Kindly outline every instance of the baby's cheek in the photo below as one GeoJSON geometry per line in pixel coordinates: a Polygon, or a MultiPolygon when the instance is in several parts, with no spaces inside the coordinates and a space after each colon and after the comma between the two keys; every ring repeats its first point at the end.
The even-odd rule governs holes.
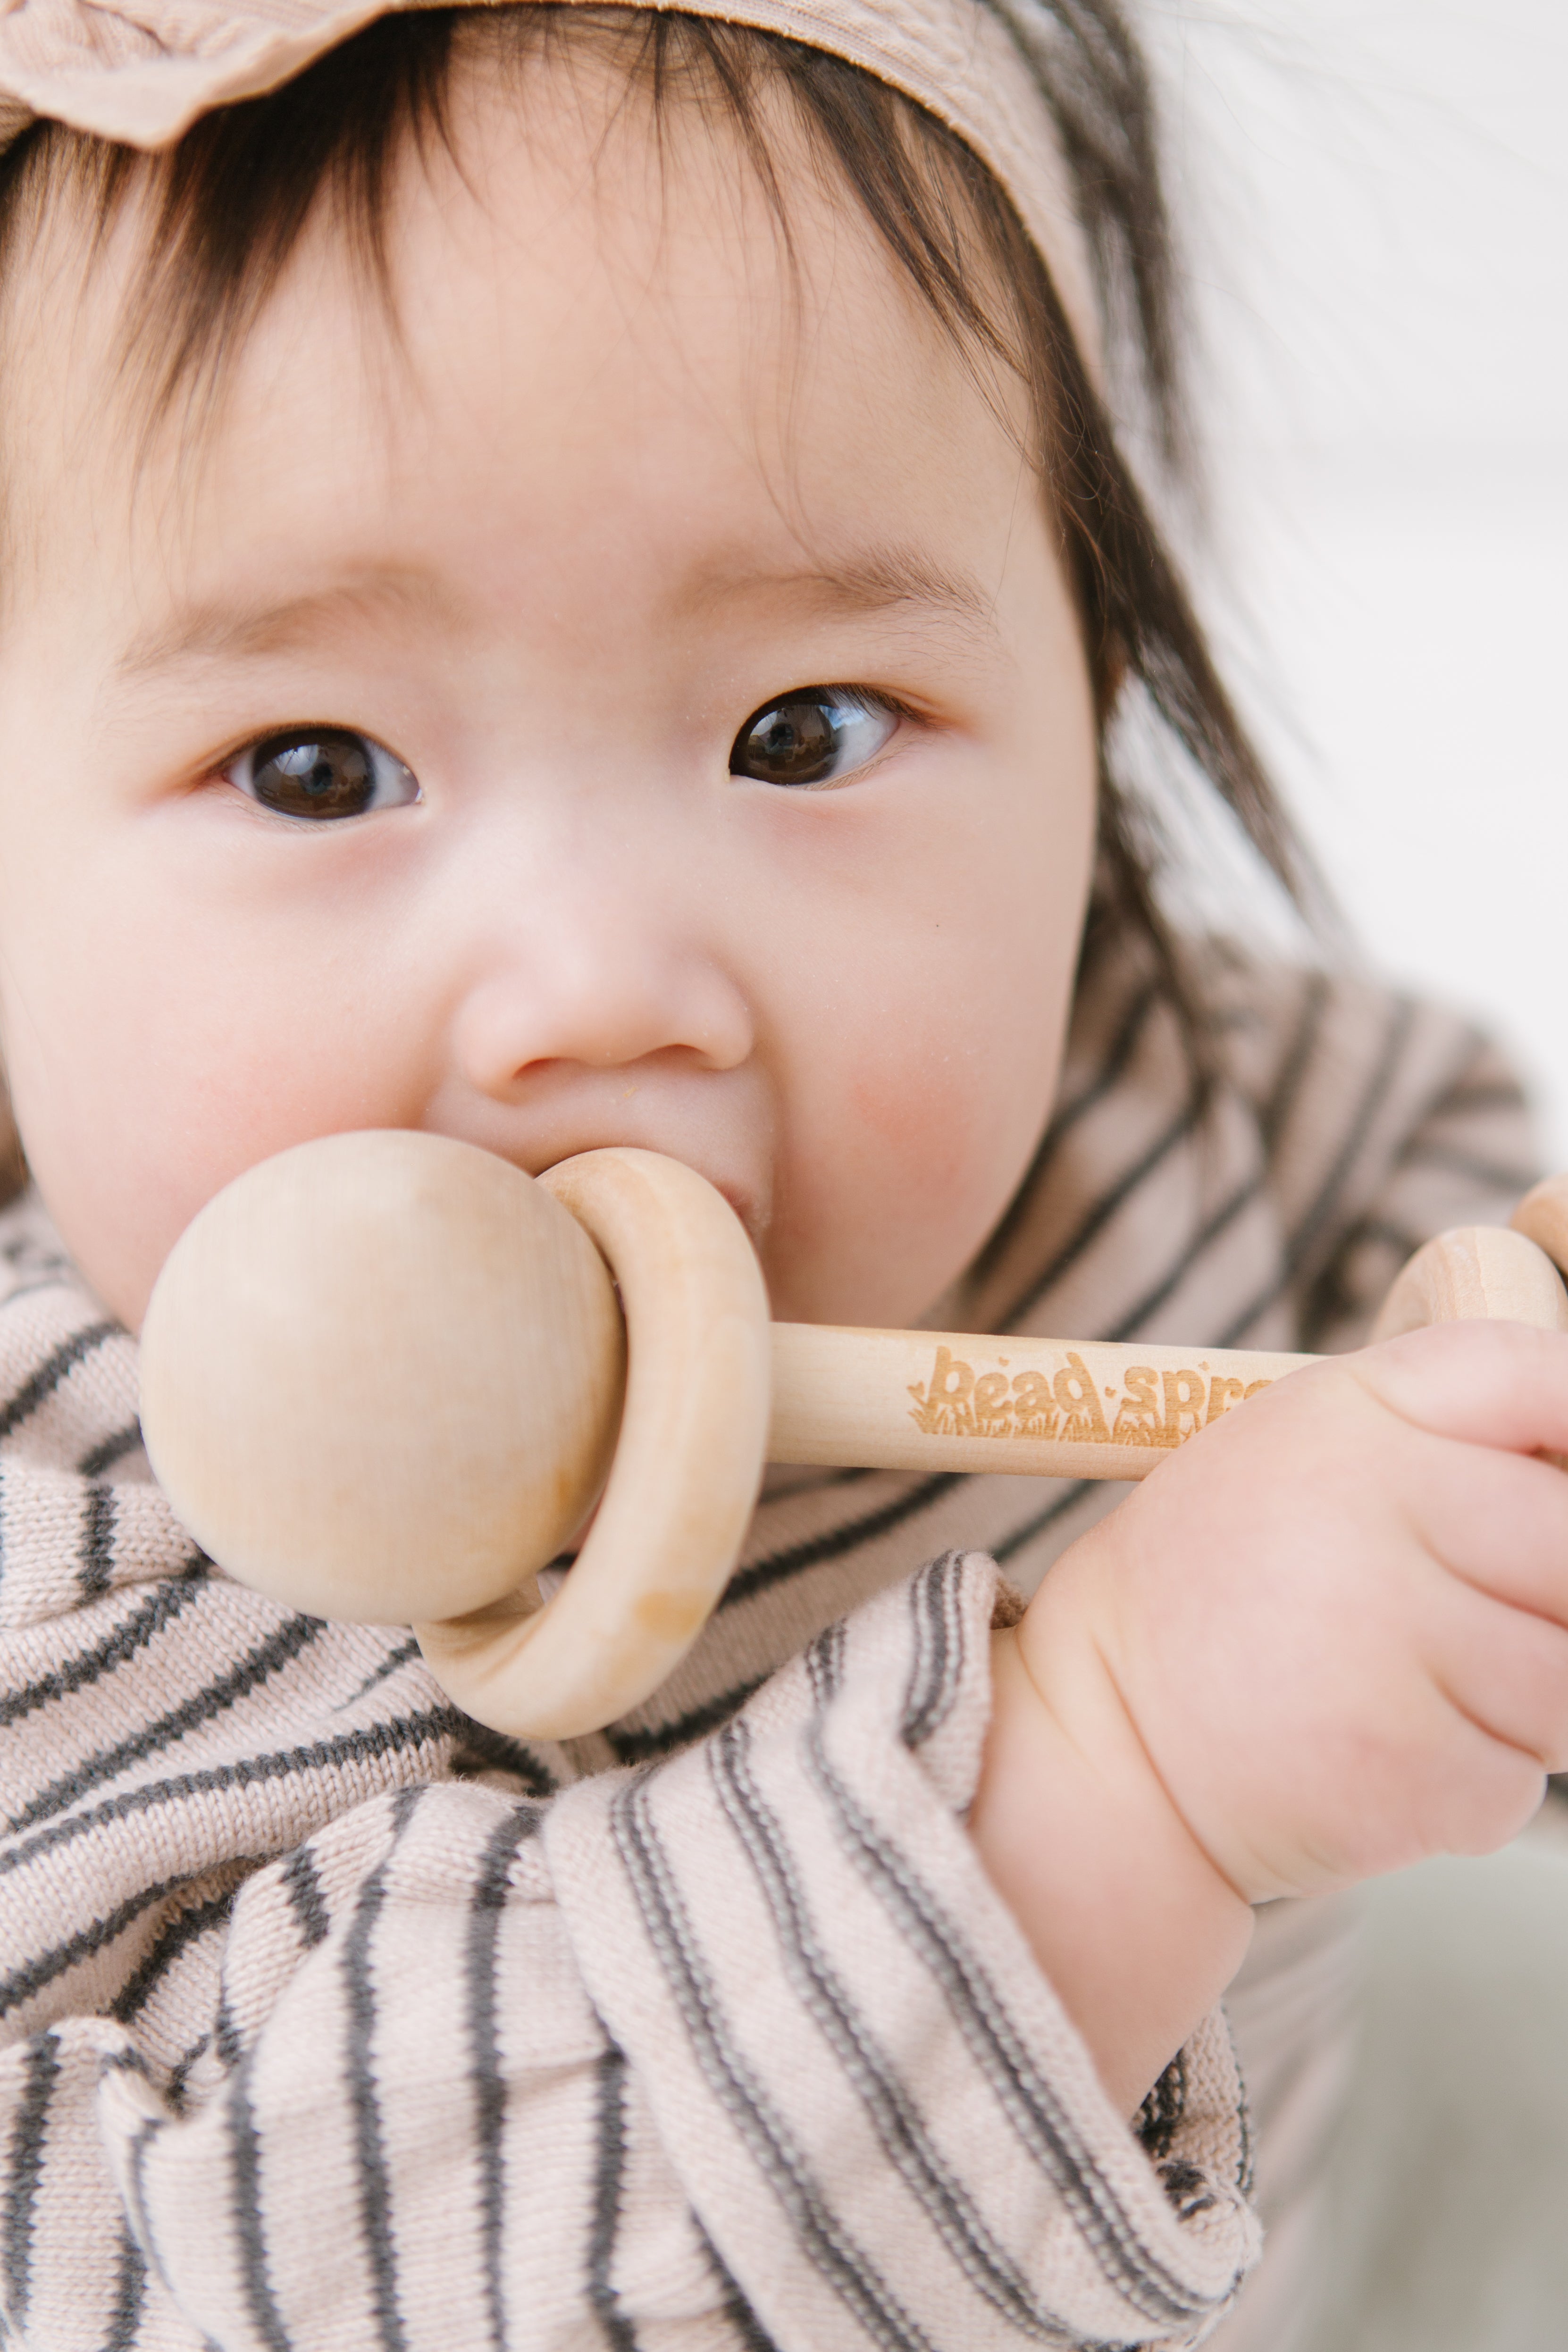
{"type": "Polygon", "coordinates": [[[25,1134],[44,1195],[87,1278],[119,1317],[135,1326],[166,1254],[195,1213],[235,1175],[292,1144],[347,1127],[401,1123],[400,1106],[370,1084],[368,1074],[384,1061],[363,1024],[340,1026],[263,971],[237,982],[218,954],[161,970],[154,948],[143,941],[126,960],[127,977],[61,1008],[50,1052],[23,1090],[25,1134]],[[55,1083],[59,1068],[72,1072],[70,1085],[55,1083]]]}
{"type": "Polygon", "coordinates": [[[879,1259],[900,1295],[897,1320],[921,1314],[970,1261],[1016,1191],[1048,1113],[1057,1062],[1052,1023],[1013,1028],[991,1018],[910,1024],[906,1034],[885,1033],[877,1044],[862,1046],[844,1074],[844,1136],[837,1168],[837,1213],[858,1231],[862,1265],[879,1259]]]}

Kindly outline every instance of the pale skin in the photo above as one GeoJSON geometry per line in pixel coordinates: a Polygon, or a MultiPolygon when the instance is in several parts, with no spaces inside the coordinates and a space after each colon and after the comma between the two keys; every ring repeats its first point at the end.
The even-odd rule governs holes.
{"type": "MultiPolygon", "coordinates": [[[[788,280],[769,209],[724,142],[686,141],[661,197],[643,115],[588,66],[553,63],[518,93],[459,89],[463,177],[440,158],[405,172],[391,235],[402,342],[322,230],[264,312],[200,441],[164,431],[132,484],[132,433],[106,365],[141,225],[134,212],[92,268],[63,223],[23,275],[71,334],[26,334],[26,285],[7,289],[4,466],[17,481],[0,649],[0,1034],[29,1161],[73,1256],[110,1308],[134,1328],[166,1251],[201,1204],[244,1168],[313,1135],[384,1125],[456,1135],[534,1171],[595,1145],[651,1145],[719,1182],[748,1223],[781,1317],[897,1325],[917,1321],[973,1257],[1025,1171],[1051,1106],[1091,864],[1096,756],[1092,688],[1048,501],[1020,457],[1015,389],[976,384],[845,203],[802,169],[790,196],[799,279],[788,280]],[[249,748],[330,738],[374,783],[363,808],[265,804],[282,770],[249,748]],[[828,730],[821,773],[781,782],[742,752],[782,709],[828,730]]],[[[1513,1832],[1568,1755],[1568,1482],[1530,1454],[1568,1448],[1568,1340],[1512,1327],[1450,1327],[1295,1377],[1186,1447],[1062,1560],[1016,1632],[996,1636],[995,1713],[971,1832],[1120,2104],[1130,2111],[1236,1970],[1258,1899],[1342,1885],[1438,1850],[1479,1851],[1513,1832]]]]}

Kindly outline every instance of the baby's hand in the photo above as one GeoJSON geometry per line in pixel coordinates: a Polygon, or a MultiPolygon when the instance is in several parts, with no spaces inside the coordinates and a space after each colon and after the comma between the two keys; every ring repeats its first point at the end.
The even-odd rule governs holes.
{"type": "Polygon", "coordinates": [[[1438,1326],[1296,1375],[1171,1459],[1054,1570],[1018,1633],[1023,1660],[1043,1695],[1072,1709],[1063,1671],[1073,1650],[1099,1660],[1169,1798],[1212,1862],[1247,1900],[1321,1890],[1403,1866],[1433,1853],[1485,1853],[1517,1832],[1542,1799],[1544,1773],[1568,1765],[1568,1476],[1534,1453],[1568,1449],[1568,1338],[1505,1323],[1438,1326]]]}
{"type": "Polygon", "coordinates": [[[1014,1634],[998,1636],[995,1717],[972,1827],[984,1857],[1091,2043],[1108,2084],[1131,2105],[1227,1978],[1245,1946],[1245,1906],[1276,1895],[1320,1893],[1441,1853],[1482,1853],[1513,1835],[1540,1802],[1545,1772],[1568,1767],[1568,1476],[1537,1452],[1568,1453],[1568,1337],[1510,1323],[1441,1325],[1295,1374],[1168,1458],[1128,1501],[1062,1556],[1014,1634]]]}

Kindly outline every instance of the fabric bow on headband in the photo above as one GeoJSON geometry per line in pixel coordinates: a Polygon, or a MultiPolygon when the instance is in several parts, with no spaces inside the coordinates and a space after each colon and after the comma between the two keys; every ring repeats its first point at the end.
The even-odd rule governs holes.
{"type": "MultiPolygon", "coordinates": [[[[110,141],[152,150],[170,145],[204,112],[275,89],[370,21],[406,0],[0,0],[0,150],[37,119],[52,120],[110,141]]],[[[1081,348],[1092,363],[1100,342],[1092,279],[1056,128],[1031,66],[1002,16],[981,0],[679,0],[681,12],[754,26],[843,58],[914,100],[963,139],[1005,188],[1047,266],[1081,348]]]]}

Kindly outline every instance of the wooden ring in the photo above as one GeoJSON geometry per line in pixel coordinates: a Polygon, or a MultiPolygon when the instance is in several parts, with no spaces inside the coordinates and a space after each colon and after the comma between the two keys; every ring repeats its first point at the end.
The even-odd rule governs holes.
{"type": "Polygon", "coordinates": [[[1543,1180],[1524,1195],[1510,1219],[1510,1227],[1542,1249],[1559,1268],[1568,1272],[1568,1176],[1559,1174],[1543,1180]]]}
{"type": "Polygon", "coordinates": [[[1568,1294],[1550,1256],[1521,1233],[1505,1228],[1479,1226],[1451,1230],[1426,1243],[1406,1264],[1387,1294],[1371,1333],[1374,1342],[1443,1321],[1473,1318],[1514,1320],[1550,1329],[1568,1330],[1568,1294]]]}
{"type": "Polygon", "coordinates": [[[757,1258],[738,1216],[707,1181],[681,1164],[647,1150],[613,1148],[564,1160],[540,1179],[596,1243],[619,1286],[627,1331],[628,1370],[621,1427],[607,1483],[574,1565],[542,1608],[520,1595],[460,1618],[415,1626],[425,1658],[456,1702],[477,1719],[516,1737],[563,1739],[603,1727],[642,1702],[668,1677],[696,1639],[732,1571],[754,1508],[766,1454],[771,1403],[771,1336],[768,1302],[757,1258]]]}

